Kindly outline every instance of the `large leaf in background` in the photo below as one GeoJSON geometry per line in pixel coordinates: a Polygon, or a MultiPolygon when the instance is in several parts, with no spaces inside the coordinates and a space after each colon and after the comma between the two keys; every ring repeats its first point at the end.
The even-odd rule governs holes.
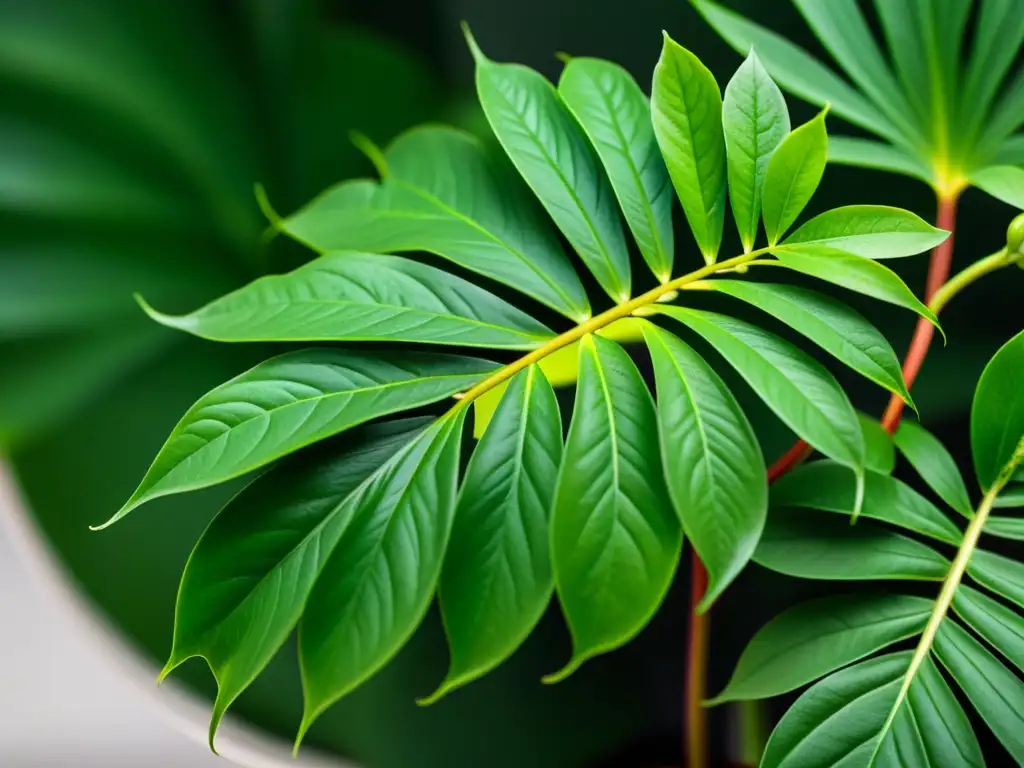
{"type": "Polygon", "coordinates": [[[371,426],[350,435],[347,446],[328,442],[316,451],[300,454],[254,481],[221,511],[202,535],[187,563],[178,597],[173,648],[161,678],[194,655],[203,657],[213,671],[219,686],[210,727],[211,746],[220,721],[227,708],[266,666],[297,624],[314,581],[354,513],[353,501],[381,468],[426,426],[426,419],[409,419],[371,426]]]}
{"type": "Polygon", "coordinates": [[[242,475],[302,447],[378,417],[435,402],[471,386],[496,367],[493,363],[476,359],[420,352],[362,354],[327,348],[316,348],[284,354],[266,361],[206,394],[182,417],[130,500],[103,527],[111,524],[145,502],[161,496],[206,487],[242,475]]]}
{"type": "Polygon", "coordinates": [[[1018,465],[1024,464],[1024,388],[1021,383],[1024,372],[1024,332],[1020,332],[1004,345],[987,365],[978,383],[971,412],[971,443],[976,473],[983,489],[988,489],[1006,471],[1013,473],[1018,465]]]}
{"type": "Polygon", "coordinates": [[[581,341],[579,375],[574,409],[556,487],[551,526],[551,553],[557,591],[573,640],[573,656],[564,669],[546,678],[550,683],[568,676],[590,657],[615,649],[639,633],[653,615],[671,583],[679,557],[682,537],[665,485],[659,447],[657,415],[647,386],[627,353],[614,342],[588,335],[581,341]]]}
{"type": "Polygon", "coordinates": [[[794,130],[784,138],[769,160],[764,178],[762,200],[762,215],[769,243],[774,246],[795,221],[811,199],[821,180],[827,163],[828,147],[828,138],[825,126],[826,111],[822,111],[817,117],[794,130]]]}
{"type": "Polygon", "coordinates": [[[374,674],[407,642],[428,609],[439,576],[455,510],[461,435],[466,409],[462,408],[440,420],[392,458],[352,500],[351,520],[326,562],[308,598],[299,633],[299,652],[304,694],[304,713],[296,743],[300,742],[311,724],[326,708],[374,674]]]}
{"type": "Polygon", "coordinates": [[[973,506],[964,480],[953,458],[939,440],[917,423],[904,419],[894,436],[895,445],[934,492],[952,508],[962,515],[969,518],[973,516],[973,506]]]}
{"type": "Polygon", "coordinates": [[[550,330],[507,302],[463,279],[439,269],[401,257],[356,253],[337,253],[323,256],[288,274],[263,277],[185,316],[168,316],[145,307],[150,316],[164,325],[217,341],[402,341],[512,349],[536,348],[553,335],[550,330]]]}
{"type": "Polygon", "coordinates": [[[642,255],[657,278],[664,283],[671,277],[674,253],[671,215],[672,195],[670,180],[653,131],[651,112],[647,99],[631,75],[619,65],[598,59],[574,58],[569,61],[559,81],[558,92],[587,134],[601,159],[631,231],[642,255]]]}
{"type": "Polygon", "coordinates": [[[1013,166],[994,166],[979,170],[972,174],[971,181],[977,186],[994,197],[1020,210],[1024,210],[1024,168],[1013,166]]]}
{"type": "Polygon", "coordinates": [[[867,258],[882,259],[917,255],[937,246],[948,237],[948,232],[936,228],[911,212],[902,209],[875,205],[854,205],[836,208],[823,213],[806,222],[784,240],[785,245],[801,243],[826,246],[867,258]]]}
{"type": "Polygon", "coordinates": [[[553,86],[542,75],[522,65],[494,63],[485,57],[466,29],[467,38],[476,63],[476,82],[479,99],[491,128],[513,163],[606,292],[618,303],[629,297],[631,284],[629,256],[610,184],[597,155],[582,129],[562,102],[553,86]]]}
{"type": "Polygon", "coordinates": [[[369,180],[345,181],[326,191],[280,224],[288,234],[322,252],[348,250],[381,253],[425,250],[441,255],[466,268],[510,286],[579,321],[590,314],[584,288],[549,227],[514,174],[486,151],[479,140],[467,133],[440,126],[422,126],[402,134],[383,153],[387,176],[380,184],[369,180]]]}
{"type": "Polygon", "coordinates": [[[658,398],[659,431],[662,455],[669,493],[686,533],[708,571],[709,583],[698,610],[706,610],[747,564],[758,542],[767,511],[768,499],[764,460],[755,433],[737,401],[713,369],[692,349],[675,336],[650,323],[644,323],[644,334],[654,367],[658,398]]]}

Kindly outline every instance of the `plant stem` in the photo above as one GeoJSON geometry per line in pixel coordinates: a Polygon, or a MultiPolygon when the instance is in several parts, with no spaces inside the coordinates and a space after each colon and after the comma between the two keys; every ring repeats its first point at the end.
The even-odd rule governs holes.
{"type": "Polygon", "coordinates": [[[702,599],[707,588],[708,573],[695,550],[691,545],[691,577],[690,608],[685,676],[684,719],[684,743],[685,765],[689,768],[705,768],[708,764],[707,715],[702,703],[705,697],[708,655],[708,642],[710,630],[710,610],[699,614],[696,608],[702,599]]]}

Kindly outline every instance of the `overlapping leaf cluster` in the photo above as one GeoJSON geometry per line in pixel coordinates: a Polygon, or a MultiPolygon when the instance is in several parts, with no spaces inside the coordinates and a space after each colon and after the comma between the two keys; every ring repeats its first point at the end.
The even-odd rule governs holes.
{"type": "Polygon", "coordinates": [[[325,708],[373,675],[405,644],[437,593],[451,648],[451,669],[433,699],[501,664],[526,638],[556,592],[573,637],[574,656],[553,681],[635,636],[654,614],[674,575],[685,532],[711,572],[707,607],[748,563],[762,533],[768,502],[764,460],[750,423],[712,365],[675,333],[687,328],[720,353],[789,427],[841,467],[857,488],[870,463],[862,421],[827,368],[776,334],[726,315],[665,303],[702,288],[763,309],[872,381],[908,399],[896,357],[882,335],[858,313],[826,296],[797,287],[717,276],[765,264],[800,272],[934,317],[879,259],[907,256],[931,248],[947,236],[906,211],[869,206],[841,208],[814,217],[788,235],[825,171],[827,140],[823,115],[791,132],[783,96],[752,54],[722,94],[713,77],[691,53],[666,37],[649,100],[623,68],[584,57],[569,61],[556,88],[528,67],[491,62],[473,44],[480,100],[502,153],[464,133],[436,125],[414,129],[373,155],[383,178],[343,182],[280,223],[280,229],[323,254],[292,273],[265,277],[186,316],[151,315],[166,324],[214,341],[348,342],[294,351],[273,358],[204,395],[179,422],[140,485],[111,523],[150,499],[208,486],[270,466],[214,519],[198,544],[182,578],[169,671],[194,655],[207,659],[220,685],[210,736],[226,709],[264,667],[297,625],[306,707],[302,734],[325,708]],[[546,366],[558,353],[576,349],[579,377],[567,435],[546,366]],[[673,197],[679,199],[704,263],[674,278],[673,197]],[[645,339],[653,363],[658,402],[614,333],[626,322],[645,339]],[[499,393],[491,418],[467,462],[463,460],[463,424],[471,405],[499,393]],[[540,206],[614,305],[595,316],[583,281],[540,206]],[[719,262],[728,197],[746,253],[719,262]],[[638,294],[622,219],[657,283],[638,294]],[[558,333],[532,316],[541,304],[569,319],[558,333]],[[446,401],[455,403],[439,417],[388,418],[446,401]],[[492,293],[492,281],[523,293],[522,310],[492,293]],[[504,366],[479,357],[481,350],[525,353],[504,366]],[[426,252],[446,260],[446,270],[397,253],[426,252]],[[761,220],[769,245],[756,249],[761,220]]]}
{"type": "MultiPolygon", "coordinates": [[[[815,599],[787,610],[761,629],[744,652],[729,684],[716,701],[767,697],[787,692],[823,677],[800,697],[778,725],[767,746],[761,766],[800,768],[835,766],[984,766],[985,760],[970,722],[939,666],[943,667],[1016,762],[1024,765],[1024,682],[1006,663],[1024,672],[1024,565],[981,547],[987,536],[1024,540],[1024,520],[992,513],[993,509],[1024,507],[1024,331],[1007,343],[986,367],[975,394],[971,420],[971,442],[976,474],[983,496],[977,508],[952,457],[935,437],[913,422],[902,424],[894,443],[937,497],[968,521],[964,530],[928,499],[884,471],[869,473],[862,514],[887,525],[865,521],[850,529],[841,517],[852,512],[854,489],[847,475],[831,461],[819,461],[799,468],[772,487],[770,519],[753,560],[777,572],[810,579],[932,582],[926,596],[888,590],[815,599]],[[909,638],[918,638],[913,650],[874,654],[909,638]],[[952,561],[940,550],[944,546],[957,549],[952,561]]],[[[890,443],[889,471],[895,458],[890,443]]]]}

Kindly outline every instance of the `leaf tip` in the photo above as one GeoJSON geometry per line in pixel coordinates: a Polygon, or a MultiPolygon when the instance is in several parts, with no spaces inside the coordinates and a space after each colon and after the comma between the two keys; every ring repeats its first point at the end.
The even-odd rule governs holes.
{"type": "Polygon", "coordinates": [[[377,144],[365,134],[357,130],[350,130],[349,135],[351,143],[372,163],[381,179],[386,179],[389,174],[388,163],[384,153],[377,144]]]}
{"type": "Polygon", "coordinates": [[[579,669],[587,658],[586,656],[576,655],[559,671],[546,675],[542,678],[541,682],[546,685],[553,685],[564,681],[579,669]]]}
{"type": "Polygon", "coordinates": [[[573,60],[573,56],[566,52],[562,51],[558,51],[554,54],[556,59],[567,65],[573,60]]]}
{"type": "Polygon", "coordinates": [[[157,310],[150,305],[141,294],[136,293],[132,295],[136,302],[149,318],[163,326],[179,330],[188,331],[192,330],[193,324],[187,315],[181,316],[176,316],[163,313],[157,310]]]}
{"type": "Polygon", "coordinates": [[[463,20],[460,24],[464,37],[475,63],[479,66],[489,62],[489,60],[483,53],[473,35],[470,27],[467,21],[463,20]]]}
{"type": "Polygon", "coordinates": [[[259,209],[275,232],[280,232],[283,228],[283,220],[271,204],[265,188],[262,183],[256,182],[253,186],[253,192],[255,200],[259,209]]]}
{"type": "Polygon", "coordinates": [[[418,707],[427,707],[436,703],[462,684],[457,680],[446,678],[432,694],[415,699],[418,707]]]}

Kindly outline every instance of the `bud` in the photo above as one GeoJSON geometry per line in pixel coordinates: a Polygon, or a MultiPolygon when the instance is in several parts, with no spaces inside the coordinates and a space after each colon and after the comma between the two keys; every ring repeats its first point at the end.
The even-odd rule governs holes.
{"type": "Polygon", "coordinates": [[[1007,253],[1009,258],[1015,261],[1024,270],[1024,213],[1017,216],[1011,223],[1007,232],[1007,253]]]}

